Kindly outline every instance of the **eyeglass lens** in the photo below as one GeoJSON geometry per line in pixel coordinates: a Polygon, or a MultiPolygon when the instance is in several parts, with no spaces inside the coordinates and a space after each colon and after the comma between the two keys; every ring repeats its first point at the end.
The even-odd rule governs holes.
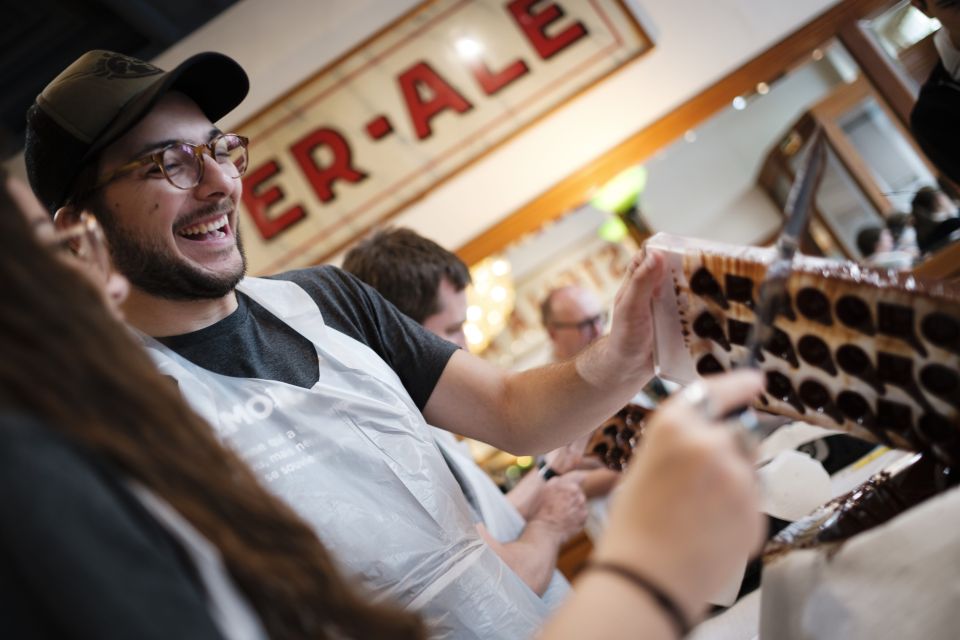
{"type": "Polygon", "coordinates": [[[66,256],[95,268],[104,275],[109,275],[111,268],[110,258],[102,232],[95,220],[91,218],[84,218],[76,225],[58,234],[55,243],[55,248],[66,256]]]}
{"type": "Polygon", "coordinates": [[[246,147],[239,136],[228,134],[218,138],[207,145],[197,147],[185,143],[173,145],[164,150],[161,158],[164,173],[171,184],[182,189],[190,189],[199,183],[201,176],[203,159],[202,154],[208,152],[222,168],[226,175],[232,178],[239,178],[245,171],[248,157],[246,147]]]}

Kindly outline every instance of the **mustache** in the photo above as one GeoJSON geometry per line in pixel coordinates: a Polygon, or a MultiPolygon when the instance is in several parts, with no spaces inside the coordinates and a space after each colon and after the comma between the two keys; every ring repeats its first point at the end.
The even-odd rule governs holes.
{"type": "Polygon", "coordinates": [[[174,222],[173,227],[175,230],[185,228],[213,215],[224,214],[228,215],[234,211],[235,206],[232,200],[225,198],[224,200],[201,208],[183,215],[174,222]]]}

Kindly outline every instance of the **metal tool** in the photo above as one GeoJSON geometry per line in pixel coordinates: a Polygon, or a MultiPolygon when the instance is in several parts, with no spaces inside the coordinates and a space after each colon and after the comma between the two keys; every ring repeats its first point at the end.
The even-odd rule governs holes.
{"type": "MultiPolygon", "coordinates": [[[[774,331],[773,323],[777,314],[788,303],[787,281],[792,271],[794,258],[808,223],[815,193],[823,172],[826,152],[822,130],[818,127],[813,133],[804,159],[800,166],[790,190],[785,208],[786,220],[775,245],[777,255],[768,267],[763,280],[759,285],[758,298],[755,308],[755,320],[747,341],[748,359],[743,366],[757,368],[760,351],[771,339],[774,331]]],[[[761,428],[759,419],[750,408],[736,412],[731,417],[740,421],[745,428],[759,436],[761,428]]]]}

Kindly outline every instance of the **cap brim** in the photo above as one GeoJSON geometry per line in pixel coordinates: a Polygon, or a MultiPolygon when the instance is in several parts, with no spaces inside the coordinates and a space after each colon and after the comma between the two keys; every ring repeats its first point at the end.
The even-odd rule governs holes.
{"type": "Polygon", "coordinates": [[[239,105],[248,93],[249,83],[247,75],[237,62],[223,54],[208,52],[192,56],[175,68],[159,77],[156,83],[140,93],[123,107],[117,117],[100,135],[84,156],[84,160],[91,158],[123,135],[139,122],[161,97],[170,91],[178,91],[191,98],[211,121],[215,122],[239,105]]]}

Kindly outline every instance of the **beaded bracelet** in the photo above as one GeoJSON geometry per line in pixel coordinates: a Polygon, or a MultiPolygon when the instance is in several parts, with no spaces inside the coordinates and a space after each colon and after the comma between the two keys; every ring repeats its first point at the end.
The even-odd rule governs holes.
{"type": "Polygon", "coordinates": [[[682,610],[671,597],[641,574],[632,569],[613,562],[592,562],[587,565],[586,569],[612,573],[627,580],[650,595],[670,619],[677,631],[681,639],[690,632],[691,628],[682,610]]]}

